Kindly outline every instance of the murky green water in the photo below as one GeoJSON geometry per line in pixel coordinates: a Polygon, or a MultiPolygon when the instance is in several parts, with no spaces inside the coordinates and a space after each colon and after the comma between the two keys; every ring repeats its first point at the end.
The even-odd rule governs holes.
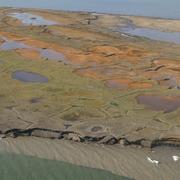
{"type": "Polygon", "coordinates": [[[59,161],[42,159],[35,157],[21,155],[2,153],[0,155],[0,179],[3,180],[57,180],[128,180],[129,178],[119,176],[107,171],[90,168],[82,167],[59,161]]]}

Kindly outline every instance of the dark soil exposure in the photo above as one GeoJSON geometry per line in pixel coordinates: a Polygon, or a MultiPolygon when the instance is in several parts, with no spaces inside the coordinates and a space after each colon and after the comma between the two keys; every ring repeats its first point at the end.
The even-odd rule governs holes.
{"type": "MultiPolygon", "coordinates": [[[[136,141],[129,141],[128,139],[124,138],[117,137],[112,135],[103,136],[93,136],[95,135],[89,136],[83,136],[76,132],[66,130],[62,131],[49,129],[37,128],[34,128],[30,129],[25,129],[27,130],[19,129],[14,129],[8,130],[4,132],[1,132],[2,138],[13,137],[13,138],[22,137],[36,137],[52,139],[61,139],[68,140],[76,142],[91,143],[95,143],[109,145],[121,144],[121,146],[129,146],[131,145],[139,147],[144,147],[153,148],[159,146],[161,146],[180,147],[180,143],[177,139],[169,138],[156,139],[152,142],[148,140],[144,139],[143,139],[136,141]]],[[[93,132],[96,132],[100,129],[93,129],[93,132]]]]}
{"type": "Polygon", "coordinates": [[[180,122],[180,101],[179,97],[180,75],[180,45],[173,43],[161,42],[125,34],[118,29],[132,24],[137,27],[148,28],[152,27],[160,31],[180,32],[180,21],[153,18],[100,14],[26,9],[14,9],[8,8],[0,10],[0,63],[0,84],[0,128],[2,135],[15,137],[22,136],[34,136],[59,139],[66,139],[75,141],[114,145],[114,144],[133,145],[148,147],[167,145],[179,146],[180,138],[179,128],[180,122]]]}

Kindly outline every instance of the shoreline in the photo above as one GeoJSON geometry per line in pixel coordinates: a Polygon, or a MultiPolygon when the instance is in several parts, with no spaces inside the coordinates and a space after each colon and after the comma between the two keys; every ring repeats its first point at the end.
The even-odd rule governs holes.
{"type": "Polygon", "coordinates": [[[179,162],[173,162],[172,155],[179,155],[179,149],[168,149],[163,148],[157,149],[156,148],[151,151],[147,149],[143,149],[145,150],[129,147],[124,148],[118,145],[114,146],[107,146],[87,144],[75,143],[67,141],[48,140],[41,138],[35,138],[29,139],[25,137],[21,137],[18,139],[14,139],[10,138],[4,139],[0,141],[0,153],[6,153],[24,155],[46,159],[67,162],[79,166],[101,169],[104,170],[109,171],[114,174],[140,180],[145,178],[149,180],[158,179],[175,178],[179,176],[179,162]],[[147,157],[160,161],[159,162],[158,166],[148,161],[147,157]]]}
{"type": "Polygon", "coordinates": [[[7,130],[6,132],[2,133],[3,132],[0,133],[1,137],[2,138],[6,138],[10,137],[14,138],[25,137],[30,137],[43,138],[51,140],[57,139],[60,140],[64,140],[81,143],[85,143],[83,144],[90,143],[100,145],[115,145],[119,144],[123,147],[127,147],[131,146],[139,148],[150,148],[150,149],[163,146],[166,147],[176,147],[174,148],[180,147],[180,144],[179,139],[169,138],[158,139],[154,139],[151,141],[147,139],[138,139],[135,141],[130,142],[126,137],[120,137],[114,136],[110,134],[106,135],[102,135],[96,136],[97,135],[88,136],[84,135],[84,136],[77,132],[70,131],[66,130],[62,131],[60,130],[39,128],[35,127],[36,128],[22,130],[24,129],[15,129],[7,130]]]}
{"type": "MultiPolygon", "coordinates": [[[[27,10],[34,12],[32,11],[41,12],[49,12],[54,13],[52,12],[62,13],[69,14],[67,13],[78,14],[82,14],[94,16],[98,18],[98,16],[110,16],[119,19],[119,18],[126,21],[127,25],[143,28],[147,28],[157,30],[164,32],[174,33],[175,32],[179,32],[180,34],[180,18],[178,19],[165,18],[157,17],[144,16],[120,14],[102,13],[93,12],[83,11],[74,11],[58,10],[31,8],[21,8],[22,11],[29,11],[27,10]],[[150,22],[149,24],[147,23],[150,22]],[[136,19],[137,17],[137,21],[136,19]],[[167,22],[167,26],[166,24],[167,22]],[[152,24],[154,25],[151,25],[152,24]],[[174,25],[175,24],[177,25],[174,25]],[[169,27],[170,26],[172,27],[169,27]]],[[[11,9],[20,10],[19,8],[18,8],[13,8],[11,9]]],[[[136,36],[140,38],[144,36],[136,36]]],[[[166,41],[164,41],[164,43],[169,43],[166,41]]],[[[97,19],[93,19],[91,21],[95,20],[97,19]]],[[[173,42],[168,42],[171,43],[175,43],[173,42]]],[[[154,40],[150,38],[152,41],[154,40]]],[[[121,33],[123,33],[122,31],[121,33]]]]}

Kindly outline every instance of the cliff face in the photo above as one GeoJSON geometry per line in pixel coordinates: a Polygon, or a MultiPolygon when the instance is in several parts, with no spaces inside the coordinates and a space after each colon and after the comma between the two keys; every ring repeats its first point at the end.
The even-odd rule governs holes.
{"type": "MultiPolygon", "coordinates": [[[[0,70],[1,74],[0,79],[0,127],[3,137],[11,136],[15,137],[22,136],[33,136],[49,138],[65,139],[83,142],[93,142],[107,144],[115,144],[120,143],[124,145],[130,145],[132,144],[151,147],[159,145],[170,145],[179,146],[180,104],[179,86],[180,78],[180,47],[179,45],[155,41],[148,39],[127,35],[116,30],[116,29],[134,23],[135,25],[150,26],[146,22],[154,22],[156,28],[158,19],[151,19],[143,18],[135,20],[131,17],[82,13],[36,10],[0,9],[0,70]]],[[[170,20],[160,20],[159,28],[166,28],[170,20]]]]}

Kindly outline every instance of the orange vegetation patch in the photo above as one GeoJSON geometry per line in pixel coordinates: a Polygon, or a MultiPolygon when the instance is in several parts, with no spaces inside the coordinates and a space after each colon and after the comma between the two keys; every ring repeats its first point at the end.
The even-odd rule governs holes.
{"type": "Polygon", "coordinates": [[[130,88],[135,88],[140,89],[143,88],[141,89],[151,88],[153,85],[151,83],[141,82],[134,82],[130,84],[130,88]]]}
{"type": "Polygon", "coordinates": [[[78,50],[68,47],[64,47],[60,46],[59,45],[54,43],[50,43],[34,39],[27,37],[22,37],[24,36],[16,35],[11,33],[5,32],[1,32],[0,30],[0,35],[4,36],[8,39],[21,42],[30,46],[38,48],[43,48],[52,49],[58,52],[60,52],[66,55],[71,54],[81,54],[82,52],[78,50]]]}
{"type": "Polygon", "coordinates": [[[52,34],[57,35],[63,35],[68,37],[77,39],[90,40],[94,41],[97,40],[103,40],[105,37],[101,35],[100,35],[97,33],[88,31],[84,31],[80,29],[71,28],[56,26],[52,26],[54,27],[49,27],[49,30],[50,28],[52,34]]]}
{"type": "Polygon", "coordinates": [[[120,49],[116,47],[110,46],[97,46],[89,49],[89,51],[87,54],[80,52],[82,53],[77,53],[71,52],[67,54],[67,55],[71,61],[72,62],[75,64],[78,64],[86,66],[95,67],[106,65],[110,65],[122,63],[124,60],[124,62],[128,62],[134,65],[134,63],[136,63],[144,58],[153,56],[151,55],[153,54],[143,51],[145,50],[139,50],[135,49],[132,47],[124,48],[123,50],[122,46],[120,49]]]}
{"type": "MultiPolygon", "coordinates": [[[[101,80],[105,80],[107,86],[112,87],[117,89],[140,88],[148,88],[152,87],[152,83],[140,82],[134,81],[127,77],[130,72],[127,66],[123,66],[123,62],[133,62],[132,65],[143,58],[151,56],[152,54],[147,52],[142,49],[138,49],[131,46],[128,47],[126,46],[115,47],[111,46],[98,46],[88,49],[90,50],[86,53],[80,50],[68,47],[64,47],[54,43],[49,43],[27,37],[23,37],[5,32],[0,32],[0,34],[8,38],[9,39],[22,42],[33,47],[39,48],[43,48],[52,49],[56,51],[64,54],[67,60],[71,64],[83,67],[82,69],[76,69],[75,72],[81,75],[92,78],[101,80]],[[107,75],[107,69],[111,68],[111,70],[107,75]],[[118,78],[122,74],[125,78],[118,78]],[[109,66],[113,66],[113,69],[109,66]],[[108,79],[114,79],[112,80],[106,80],[108,79]]],[[[25,57],[30,59],[34,59],[39,58],[38,52],[27,50],[21,50],[16,51],[21,55],[25,57]]],[[[136,74],[134,71],[131,75],[136,74]]]]}
{"type": "Polygon", "coordinates": [[[105,81],[107,86],[115,89],[125,90],[126,89],[132,88],[135,89],[133,88],[142,89],[140,88],[144,89],[149,88],[153,86],[151,83],[141,82],[134,82],[133,80],[129,79],[110,79],[112,80],[107,80],[105,81]]]}
{"type": "Polygon", "coordinates": [[[73,24],[75,23],[75,19],[73,19],[71,15],[71,17],[62,16],[64,15],[55,14],[47,12],[43,12],[37,11],[39,12],[31,11],[33,12],[29,12],[35,15],[41,16],[42,17],[47,20],[54,21],[60,24],[61,26],[61,24],[64,25],[73,24]]]}
{"type": "Polygon", "coordinates": [[[139,60],[141,59],[139,54],[143,54],[140,56],[144,57],[142,58],[147,57],[152,54],[149,54],[143,50],[138,50],[133,47],[121,47],[119,48],[111,46],[98,46],[91,48],[88,54],[83,53],[81,50],[78,50],[73,48],[60,46],[54,43],[43,42],[43,41],[32,39],[33,38],[24,37],[12,34],[5,32],[0,32],[0,35],[4,36],[11,40],[20,41],[26,44],[34,47],[52,49],[58,52],[60,52],[64,54],[72,63],[80,65],[86,65],[86,66],[94,64],[98,65],[109,64],[117,63],[121,61],[122,60],[130,60],[135,63],[139,60]]]}
{"type": "Polygon", "coordinates": [[[90,78],[102,80],[104,77],[104,76],[97,71],[93,71],[92,69],[78,69],[80,70],[76,70],[76,72],[79,76],[80,75],[90,78]]]}
{"type": "Polygon", "coordinates": [[[96,53],[105,54],[105,55],[108,54],[120,54],[121,52],[118,48],[110,46],[97,46],[92,48],[89,50],[96,53]]]}
{"type": "Polygon", "coordinates": [[[99,53],[112,53],[120,55],[124,54],[128,55],[127,54],[131,55],[142,56],[148,53],[147,51],[146,53],[146,51],[142,49],[138,49],[134,47],[130,46],[122,46],[116,47],[104,45],[102,46],[96,46],[90,49],[91,51],[99,53]]]}
{"type": "Polygon", "coordinates": [[[112,79],[110,80],[106,80],[105,83],[107,86],[111,88],[123,90],[128,89],[130,83],[132,83],[132,80],[128,79],[112,79]]]}
{"type": "Polygon", "coordinates": [[[16,27],[22,25],[22,24],[21,20],[15,19],[17,18],[11,17],[10,16],[6,19],[6,23],[10,26],[12,26],[16,27]]]}
{"type": "Polygon", "coordinates": [[[40,55],[38,51],[31,49],[18,49],[15,51],[23,57],[27,59],[33,59],[31,60],[35,59],[39,59],[40,57],[40,55]]]}
{"type": "Polygon", "coordinates": [[[75,64],[83,65],[87,67],[89,66],[92,67],[97,67],[101,65],[107,65],[111,64],[115,62],[115,60],[109,57],[105,57],[101,55],[94,53],[85,54],[81,53],[79,54],[71,52],[70,53],[66,55],[68,56],[72,63],[73,62],[75,64]]]}
{"type": "Polygon", "coordinates": [[[106,46],[97,46],[90,49],[90,51],[107,56],[114,56],[116,55],[119,59],[126,60],[131,61],[129,62],[136,63],[138,61],[143,59],[144,58],[150,57],[155,55],[154,53],[148,52],[143,49],[138,49],[132,46],[121,46],[117,47],[109,46],[104,45],[106,46]]]}
{"type": "Polygon", "coordinates": [[[154,61],[154,64],[158,66],[163,65],[167,68],[175,71],[179,71],[180,73],[180,60],[158,60],[154,61]]]}

